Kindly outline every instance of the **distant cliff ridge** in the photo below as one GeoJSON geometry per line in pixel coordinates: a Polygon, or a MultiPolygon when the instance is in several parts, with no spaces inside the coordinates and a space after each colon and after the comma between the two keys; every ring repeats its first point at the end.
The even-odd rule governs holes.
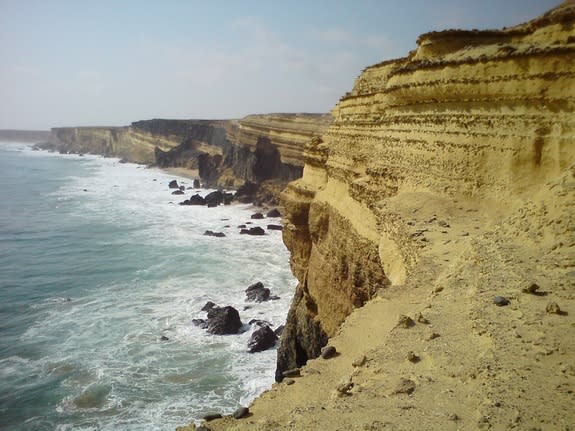
{"type": "Polygon", "coordinates": [[[176,120],[158,119],[133,122],[130,127],[100,127],[52,128],[52,145],[61,152],[90,153],[119,157],[134,162],[152,164],[162,167],[181,167],[199,170],[199,174],[205,184],[237,187],[248,181],[256,182],[277,181],[284,184],[301,176],[303,168],[303,147],[312,137],[322,135],[331,121],[330,114],[269,114],[265,115],[251,115],[239,120],[176,120]]]}

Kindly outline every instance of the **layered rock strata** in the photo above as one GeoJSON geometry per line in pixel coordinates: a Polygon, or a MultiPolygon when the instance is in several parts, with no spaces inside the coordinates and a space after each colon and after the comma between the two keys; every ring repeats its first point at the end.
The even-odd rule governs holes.
{"type": "Polygon", "coordinates": [[[299,282],[279,350],[276,378],[280,380],[284,370],[303,365],[309,358],[317,357],[322,346],[351,312],[386,287],[405,285],[417,267],[422,252],[426,246],[424,231],[414,231],[414,213],[401,211],[425,195],[431,200],[473,199],[482,202],[496,201],[509,210],[520,206],[549,181],[561,176],[575,161],[575,51],[574,6],[566,4],[531,22],[501,31],[468,31],[454,30],[424,34],[417,41],[417,49],[404,58],[385,62],[366,68],[353,86],[333,110],[334,122],[321,139],[314,140],[305,150],[306,163],[302,178],[290,184],[282,196],[285,213],[284,241],[291,252],[291,266],[299,282]]]}
{"type": "Polygon", "coordinates": [[[238,187],[247,181],[258,183],[269,181],[277,183],[280,189],[289,181],[300,178],[303,168],[303,147],[311,138],[324,132],[331,120],[330,114],[269,114],[265,115],[251,115],[239,120],[171,120],[157,119],[133,122],[130,127],[100,127],[52,128],[52,146],[62,152],[91,153],[120,157],[138,163],[155,164],[161,167],[180,167],[198,170],[204,184],[212,186],[238,187]]]}

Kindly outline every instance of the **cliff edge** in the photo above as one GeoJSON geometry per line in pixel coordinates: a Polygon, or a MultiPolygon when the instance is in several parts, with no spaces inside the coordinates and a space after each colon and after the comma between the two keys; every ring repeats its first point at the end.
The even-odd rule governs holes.
{"type": "Polygon", "coordinates": [[[333,111],[334,121],[320,139],[314,139],[306,146],[303,178],[291,183],[281,196],[285,210],[283,240],[291,252],[291,267],[299,281],[278,352],[277,384],[250,405],[251,416],[240,420],[228,416],[206,424],[212,430],[352,429],[357,430],[410,429],[570,429],[575,421],[575,339],[572,335],[575,324],[575,3],[567,2],[530,22],[503,30],[479,31],[452,30],[425,34],[417,40],[417,49],[404,58],[368,66],[333,111]],[[327,342],[339,352],[328,360],[317,356],[327,342]],[[300,368],[285,379],[285,370],[300,368]]]}

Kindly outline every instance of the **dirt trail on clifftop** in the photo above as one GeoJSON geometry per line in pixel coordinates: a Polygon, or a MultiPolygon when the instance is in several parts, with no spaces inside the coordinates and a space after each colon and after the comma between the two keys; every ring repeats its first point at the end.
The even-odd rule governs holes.
{"type": "Polygon", "coordinates": [[[293,382],[276,384],[250,407],[251,416],[240,421],[229,417],[208,423],[210,430],[379,430],[536,429],[569,429],[575,422],[575,339],[571,336],[575,323],[575,259],[574,246],[575,167],[519,209],[459,200],[448,202],[421,193],[394,197],[394,211],[403,212],[413,231],[425,245],[418,264],[405,285],[383,289],[376,298],[350,315],[329,343],[340,352],[335,358],[310,360],[293,382]],[[497,296],[507,298],[509,305],[498,306],[494,301],[497,296]],[[545,241],[559,234],[565,239],[560,243],[545,241]],[[338,392],[338,386],[346,383],[347,392],[338,392]],[[558,304],[561,312],[548,307],[552,303],[558,304]],[[402,315],[410,318],[412,323],[401,320],[402,315]],[[533,283],[540,289],[530,288],[533,283]]]}

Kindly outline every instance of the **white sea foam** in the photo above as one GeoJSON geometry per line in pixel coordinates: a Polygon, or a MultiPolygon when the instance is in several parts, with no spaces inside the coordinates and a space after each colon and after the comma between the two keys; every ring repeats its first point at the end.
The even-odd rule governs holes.
{"type": "MultiPolygon", "coordinates": [[[[237,308],[244,323],[257,319],[268,321],[276,328],[284,322],[296,282],[289,269],[289,255],[281,240],[281,232],[269,231],[262,238],[240,235],[238,225],[248,222],[263,227],[278,220],[250,220],[250,214],[255,211],[250,205],[235,205],[212,208],[176,205],[196,191],[187,189],[185,196],[172,196],[167,183],[173,179],[186,186],[192,186],[192,181],[157,170],[97,157],[67,155],[71,159],[83,164],[90,172],[90,176],[73,176],[50,198],[71,204],[71,217],[94,227],[112,225],[121,233],[114,237],[86,233],[86,240],[105,250],[129,247],[130,255],[105,256],[120,268],[127,267],[117,283],[103,282],[84,290],[79,297],[53,297],[33,304],[44,316],[21,337],[53,343],[45,357],[37,359],[43,373],[60,380],[60,387],[66,394],[57,406],[61,420],[56,429],[101,430],[172,429],[199,417],[207,411],[220,410],[228,414],[239,405],[245,405],[272,384],[275,366],[275,350],[251,354],[246,351],[251,331],[231,336],[210,335],[192,323],[192,319],[205,317],[202,307],[208,301],[237,308]],[[281,299],[262,303],[246,303],[244,289],[255,281],[260,281],[281,299]],[[227,237],[217,238],[202,235],[205,230],[223,231],[227,237]],[[137,266],[140,254],[149,264],[144,267],[137,266]],[[148,255],[151,251],[157,254],[152,260],[148,255]]],[[[78,268],[83,268],[92,264],[78,260],[78,268]]],[[[94,274],[107,268],[93,268],[94,274]]]]}

